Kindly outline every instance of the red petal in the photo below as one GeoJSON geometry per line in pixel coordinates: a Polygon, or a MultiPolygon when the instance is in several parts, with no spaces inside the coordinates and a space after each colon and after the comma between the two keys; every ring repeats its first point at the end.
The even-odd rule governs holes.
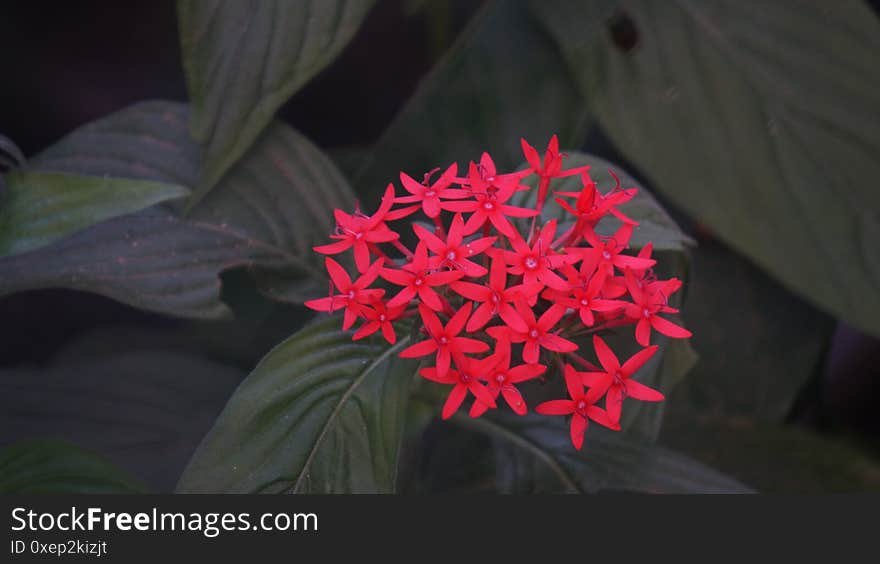
{"type": "Polygon", "coordinates": [[[564,377],[567,390],[572,400],[578,400],[583,397],[583,385],[580,374],[571,365],[566,364],[564,368],[564,377]]]}
{"type": "Polygon", "coordinates": [[[455,413],[461,405],[467,394],[467,389],[462,383],[457,383],[451,391],[442,409],[442,418],[447,419],[455,413]]]}
{"type": "Polygon", "coordinates": [[[607,345],[602,338],[597,335],[593,335],[593,343],[596,353],[601,365],[608,373],[613,374],[621,367],[618,359],[611,349],[607,345]]]}
{"type": "Polygon", "coordinates": [[[620,371],[627,377],[631,376],[643,366],[657,351],[659,347],[657,345],[653,345],[642,350],[636,353],[623,364],[620,371]]]}
{"type": "Polygon", "coordinates": [[[578,345],[575,343],[556,335],[547,333],[541,337],[541,344],[545,349],[558,352],[572,352],[578,350],[578,345]]]}
{"type": "Polygon", "coordinates": [[[613,430],[620,430],[619,422],[613,421],[605,411],[596,406],[589,406],[587,409],[587,413],[590,419],[604,426],[613,430]]]}
{"type": "Polygon", "coordinates": [[[467,324],[466,329],[469,332],[474,332],[484,327],[493,316],[494,308],[490,303],[483,303],[476,309],[467,324]]]}
{"type": "Polygon", "coordinates": [[[651,322],[647,319],[641,317],[637,324],[635,332],[636,341],[644,347],[649,346],[650,342],[651,326],[651,322]]]}
{"type": "Polygon", "coordinates": [[[655,402],[664,400],[664,394],[637,381],[633,380],[626,380],[626,391],[628,396],[638,400],[655,402]]]}
{"type": "Polygon", "coordinates": [[[376,332],[381,326],[380,322],[374,321],[370,321],[361,326],[355,333],[352,338],[354,340],[358,340],[366,337],[376,332]]]}
{"type": "Polygon", "coordinates": [[[358,241],[353,244],[355,261],[358,271],[362,273],[368,269],[370,265],[370,252],[367,243],[363,241],[358,241]]]}
{"type": "Polygon", "coordinates": [[[655,330],[667,336],[675,338],[688,338],[693,335],[690,331],[671,322],[656,315],[651,317],[651,324],[655,330]]]}
{"type": "Polygon", "coordinates": [[[446,249],[446,244],[438,236],[422,226],[418,224],[413,224],[413,230],[420,241],[424,242],[431,251],[436,254],[442,254],[446,249]]]}
{"type": "Polygon", "coordinates": [[[502,389],[501,393],[507,403],[513,411],[519,415],[525,415],[527,411],[527,407],[520,392],[510,385],[502,389]]]}
{"type": "Polygon", "coordinates": [[[415,358],[425,356],[433,353],[438,350],[438,346],[434,338],[426,340],[414,344],[401,351],[398,355],[402,358],[415,358]]]}
{"type": "Polygon", "coordinates": [[[523,359],[526,363],[533,364],[538,363],[540,356],[540,348],[538,342],[534,340],[530,340],[525,343],[523,347],[523,359]]]}
{"type": "Polygon", "coordinates": [[[353,239],[346,239],[334,243],[313,247],[313,250],[322,254],[337,254],[343,252],[351,247],[353,243],[353,239]]]}
{"type": "Polygon", "coordinates": [[[479,353],[489,351],[489,345],[482,341],[475,339],[461,337],[457,337],[453,340],[456,350],[465,353],[479,353]]]}
{"type": "Polygon", "coordinates": [[[552,400],[542,403],[535,407],[535,412],[546,415],[566,415],[574,412],[574,402],[571,400],[552,400]]]}
{"type": "Polygon", "coordinates": [[[456,312],[448,322],[446,326],[446,334],[449,336],[454,336],[459,334],[464,327],[467,320],[472,310],[472,302],[467,302],[456,312]]]}
{"type": "Polygon", "coordinates": [[[619,423],[622,409],[623,397],[621,386],[613,385],[607,390],[606,394],[605,407],[608,417],[612,422],[619,423]]]}
{"type": "Polygon", "coordinates": [[[518,383],[538,377],[546,371],[546,366],[536,364],[526,365],[520,365],[510,369],[508,372],[508,377],[511,383],[518,383]]]}
{"type": "Polygon", "coordinates": [[[576,413],[572,417],[570,424],[570,435],[572,443],[577,450],[580,450],[583,444],[584,435],[588,425],[587,419],[576,413]]]}
{"type": "Polygon", "coordinates": [[[438,294],[428,285],[424,285],[418,289],[418,293],[419,297],[423,304],[424,304],[435,311],[442,311],[444,307],[443,303],[438,294]]]}

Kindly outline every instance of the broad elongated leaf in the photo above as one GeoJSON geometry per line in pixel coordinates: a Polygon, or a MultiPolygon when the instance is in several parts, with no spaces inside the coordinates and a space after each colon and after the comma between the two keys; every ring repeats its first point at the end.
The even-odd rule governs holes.
{"type": "Polygon", "coordinates": [[[88,494],[121,494],[144,493],[146,487],[98,455],[65,442],[52,440],[33,440],[14,444],[0,450],[0,494],[58,494],[65,493],[88,494]]]}
{"type": "Polygon", "coordinates": [[[748,417],[757,421],[782,422],[789,416],[796,400],[810,377],[817,373],[834,327],[833,320],[790,293],[745,259],[716,242],[704,241],[694,251],[694,269],[688,285],[688,297],[682,312],[694,334],[692,341],[701,354],[701,360],[683,384],[677,388],[668,401],[667,419],[687,418],[696,413],[730,417],[748,417]],[[735,345],[730,339],[736,334],[735,345]]]}
{"type": "Polygon", "coordinates": [[[42,247],[107,219],[136,212],[161,202],[187,196],[190,190],[180,186],[155,182],[124,179],[93,177],[51,173],[16,171],[6,177],[7,190],[0,204],[0,256],[23,253],[42,247]]]}
{"type": "Polygon", "coordinates": [[[594,3],[558,0],[531,4],[564,52],[594,113],[615,144],[673,200],[791,289],[869,332],[880,335],[880,300],[865,300],[880,293],[880,251],[874,241],[880,229],[880,195],[872,181],[880,176],[880,70],[873,55],[880,50],[880,22],[863,2],[828,3],[812,0],[797,3],[675,0],[606,1],[594,3]],[[613,27],[629,22],[638,44],[629,46],[611,31],[585,36],[580,22],[607,19],[617,9],[613,27]]]}
{"type": "Polygon", "coordinates": [[[246,152],[272,120],[275,112],[289,97],[335,58],[353,36],[372,4],[372,0],[267,0],[253,1],[221,0],[178,0],[178,11],[183,60],[190,96],[194,109],[192,132],[205,148],[203,173],[191,202],[198,202],[246,152]]]}
{"type": "Polygon", "coordinates": [[[661,438],[662,444],[686,452],[691,456],[747,483],[765,493],[815,493],[880,491],[880,458],[874,450],[862,447],[845,435],[821,434],[794,426],[751,421],[742,417],[728,417],[708,415],[676,420],[664,428],[661,438]]]}
{"type": "Polygon", "coordinates": [[[397,358],[397,354],[410,340],[404,336],[392,347],[379,340],[351,341],[351,334],[339,330],[340,319],[332,317],[303,329],[271,351],[240,386],[190,462],[178,486],[179,492],[208,492],[379,493],[395,491],[398,453],[402,435],[409,388],[417,363],[397,358]]]}
{"type": "MultiPolygon", "coordinates": [[[[184,317],[217,318],[229,312],[220,299],[219,272],[237,266],[252,266],[268,287],[276,281],[275,272],[294,282],[293,288],[307,290],[324,277],[310,245],[324,238],[332,228],[332,207],[349,207],[354,199],[340,173],[322,153],[292,129],[277,124],[270,127],[246,157],[191,215],[183,219],[169,206],[158,206],[96,225],[69,238],[30,253],[0,259],[0,294],[40,287],[67,287],[95,292],[146,309],[184,317]]],[[[108,175],[191,185],[197,176],[198,148],[188,137],[186,105],[148,101],[81,128],[33,160],[34,169],[94,175],[108,175]]]]}
{"type": "Polygon", "coordinates": [[[574,450],[570,442],[567,424],[563,419],[530,414],[522,417],[506,414],[494,414],[477,419],[456,416],[458,422],[492,436],[500,455],[497,463],[498,485],[502,491],[519,492],[546,491],[576,493],[591,493],[606,490],[623,490],[650,493],[746,493],[750,491],[746,486],[700,463],[662,447],[636,441],[631,438],[590,426],[581,452],[574,450]]]}
{"type": "Polygon", "coordinates": [[[458,161],[462,167],[471,159],[477,160],[483,151],[490,151],[499,167],[513,167],[523,159],[519,141],[522,136],[537,144],[544,143],[556,132],[564,146],[577,146],[586,132],[586,116],[575,85],[568,75],[551,41],[530,18],[523,3],[511,0],[489,2],[477,15],[435,68],[423,80],[414,94],[384,133],[371,155],[367,157],[355,182],[358,193],[376,197],[389,182],[397,182],[399,170],[403,170],[417,177],[428,170],[458,161]]]}
{"type": "Polygon", "coordinates": [[[67,441],[98,453],[120,468],[148,484],[153,491],[170,492],[199,441],[210,427],[229,395],[244,375],[243,371],[184,352],[168,352],[117,343],[115,351],[96,351],[93,346],[81,347],[77,340],[55,358],[49,366],[36,369],[5,369],[0,372],[0,446],[7,446],[23,440],[50,437],[67,441]]]}

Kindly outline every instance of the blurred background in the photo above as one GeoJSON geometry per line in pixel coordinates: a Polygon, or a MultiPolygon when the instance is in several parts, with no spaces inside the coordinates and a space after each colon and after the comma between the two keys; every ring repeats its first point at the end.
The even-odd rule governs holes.
{"type": "MultiPolygon", "coordinates": [[[[714,237],[712,228],[694,220],[654,189],[653,193],[697,243],[684,313],[700,361],[671,397],[659,442],[685,452],[762,491],[843,491],[880,490],[880,378],[880,341],[832,317],[783,287],[755,264],[714,237]]],[[[171,490],[186,461],[239,381],[271,347],[299,327],[305,315],[301,308],[267,301],[238,272],[224,273],[224,297],[242,317],[235,321],[195,322],[146,313],[96,295],[68,290],[31,291],[0,297],[0,447],[29,436],[61,437],[104,453],[157,491],[171,490]],[[158,350],[193,378],[186,383],[152,362],[158,350]],[[87,384],[71,385],[75,376],[87,384]]],[[[36,154],[75,128],[144,99],[187,100],[175,10],[172,1],[138,2],[87,1],[61,2],[5,2],[0,27],[5,79],[0,87],[0,132],[14,141],[28,157],[36,154]]],[[[346,173],[359,150],[375,143],[437,61],[441,59],[483,4],[475,1],[383,0],[374,7],[342,55],[290,99],[278,115],[332,155],[346,173]]],[[[651,190],[651,182],[614,147],[600,126],[592,126],[581,149],[621,164],[651,190]]],[[[449,464],[448,479],[436,489],[466,485],[471,476],[456,474],[457,461],[441,430],[435,435],[438,464],[449,464]]],[[[604,22],[622,51],[639,44],[640,29],[626,17],[604,22]]]]}

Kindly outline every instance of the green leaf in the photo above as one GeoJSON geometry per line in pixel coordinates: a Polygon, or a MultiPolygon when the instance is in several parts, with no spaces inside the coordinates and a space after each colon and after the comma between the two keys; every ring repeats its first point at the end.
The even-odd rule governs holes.
{"type": "Polygon", "coordinates": [[[688,452],[692,456],[756,487],[759,491],[767,493],[815,493],[880,491],[880,460],[875,449],[865,448],[844,436],[816,433],[802,428],[751,421],[745,418],[702,416],[686,420],[680,419],[664,429],[661,440],[663,444],[688,452]]]}
{"type": "Polygon", "coordinates": [[[689,417],[695,413],[729,417],[747,417],[756,421],[783,422],[790,414],[795,402],[810,377],[817,372],[834,328],[834,321],[786,290],[747,260],[716,242],[704,241],[694,251],[694,269],[688,284],[688,296],[682,312],[694,335],[691,341],[702,356],[689,376],[667,400],[667,418],[689,417]]]}
{"type": "MultiPolygon", "coordinates": [[[[342,176],[326,156],[291,128],[278,124],[271,126],[243,160],[190,216],[183,219],[171,206],[163,205],[101,223],[34,252],[0,259],[0,295],[32,288],[61,287],[95,292],[141,308],[177,316],[212,319],[228,315],[228,308],[220,300],[220,271],[249,265],[269,292],[281,276],[290,300],[309,294],[325,277],[318,256],[310,249],[333,229],[332,208],[350,206],[354,198],[342,176]]],[[[163,102],[141,103],[77,130],[32,161],[34,169],[96,176],[107,175],[190,185],[197,176],[198,148],[187,134],[188,111],[185,105],[163,102]]]]}
{"type": "Polygon", "coordinates": [[[591,493],[607,490],[622,490],[649,493],[745,493],[751,491],[746,486],[700,463],[662,447],[636,441],[629,437],[592,426],[588,430],[582,450],[577,452],[571,445],[567,423],[561,418],[529,414],[521,417],[510,414],[494,414],[475,419],[459,415],[454,417],[458,423],[493,437],[499,457],[497,464],[498,486],[502,491],[523,493],[539,491],[550,492],[591,493]]]}
{"type": "Polygon", "coordinates": [[[180,186],[155,182],[126,179],[90,177],[28,171],[16,171],[6,177],[7,189],[0,204],[0,256],[23,253],[39,248],[108,219],[139,211],[158,203],[187,196],[190,190],[180,186]]]}
{"type": "Polygon", "coordinates": [[[33,440],[17,443],[0,450],[0,493],[7,494],[120,494],[147,493],[144,486],[98,455],[65,442],[53,440],[33,440]]]}
{"type": "Polygon", "coordinates": [[[568,75],[552,42],[532,20],[521,2],[507,0],[488,3],[474,18],[442,59],[422,81],[414,94],[386,130],[353,182],[361,195],[377,198],[388,182],[396,182],[401,169],[417,177],[435,167],[447,167],[452,161],[464,165],[469,159],[478,159],[482,151],[489,151],[500,168],[513,167],[523,159],[519,138],[525,137],[534,144],[546,143],[552,134],[557,133],[563,146],[577,146],[586,133],[586,117],[574,83],[568,75]]]}
{"type": "Polygon", "coordinates": [[[616,146],[672,200],[783,283],[829,312],[880,336],[880,301],[864,299],[880,292],[880,250],[870,237],[880,230],[880,194],[871,180],[880,177],[880,130],[875,119],[880,102],[880,71],[874,54],[880,50],[880,21],[864,2],[846,2],[832,7],[818,0],[797,3],[677,0],[591,3],[558,0],[531,4],[564,52],[591,109],[616,146]],[[634,49],[620,48],[608,30],[585,37],[580,23],[597,19],[604,23],[615,8],[632,22],[639,38],[634,49]]]}
{"type": "Polygon", "coordinates": [[[153,491],[166,492],[171,490],[199,441],[210,428],[229,396],[244,376],[243,371],[186,351],[159,350],[160,343],[116,342],[111,351],[107,342],[97,342],[95,335],[76,339],[55,356],[50,364],[36,368],[11,368],[0,370],[0,446],[6,446],[25,439],[51,437],[67,441],[98,453],[125,471],[147,483],[153,491]]]}
{"type": "Polygon", "coordinates": [[[303,329],[273,349],[240,386],[191,460],[178,485],[179,492],[213,492],[372,493],[393,492],[396,486],[397,462],[406,413],[409,387],[417,362],[397,358],[397,353],[409,343],[409,337],[403,337],[392,347],[379,340],[351,341],[351,334],[339,330],[340,318],[332,317],[303,329]]]}
{"type": "Polygon", "coordinates": [[[308,0],[298,1],[268,0],[245,2],[230,0],[178,0],[178,13],[183,60],[190,97],[194,110],[192,133],[205,149],[202,175],[189,206],[201,200],[248,150],[273,119],[275,112],[288,98],[335,58],[354,35],[372,5],[372,0],[308,0]]]}

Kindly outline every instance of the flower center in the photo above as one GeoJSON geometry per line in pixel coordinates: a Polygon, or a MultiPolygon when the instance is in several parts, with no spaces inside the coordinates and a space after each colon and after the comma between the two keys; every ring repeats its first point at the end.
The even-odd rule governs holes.
{"type": "Polygon", "coordinates": [[[437,193],[433,190],[428,190],[423,194],[427,197],[434,197],[436,194],[437,193]]]}
{"type": "Polygon", "coordinates": [[[387,318],[385,314],[380,314],[378,318],[379,321],[381,322],[385,322],[387,318]]]}
{"type": "Polygon", "coordinates": [[[497,292],[493,292],[493,293],[490,298],[493,303],[496,304],[500,303],[501,300],[499,295],[497,292]]]}
{"type": "Polygon", "coordinates": [[[585,401],[584,400],[580,400],[576,405],[576,411],[580,414],[586,417],[585,413],[587,405],[585,401]]]}
{"type": "Polygon", "coordinates": [[[497,382],[500,384],[504,382],[505,380],[505,375],[502,373],[498,373],[495,377],[496,382],[497,382]]]}
{"type": "Polygon", "coordinates": [[[354,299],[355,297],[355,292],[353,291],[349,291],[347,295],[348,298],[350,299],[354,299]]]}
{"type": "Polygon", "coordinates": [[[495,178],[494,176],[489,176],[484,179],[488,182],[494,182],[495,178]]]}
{"type": "Polygon", "coordinates": [[[624,381],[623,375],[620,371],[616,371],[614,374],[614,383],[619,386],[623,386],[623,379],[624,381]]]}
{"type": "Polygon", "coordinates": [[[647,308],[644,308],[643,311],[643,316],[646,318],[650,318],[652,314],[651,315],[651,311],[647,308]]]}
{"type": "Polygon", "coordinates": [[[609,251],[606,250],[602,252],[602,256],[605,260],[609,260],[611,257],[611,255],[609,251]]]}
{"type": "Polygon", "coordinates": [[[537,339],[538,338],[540,333],[539,332],[537,329],[533,329],[529,332],[529,336],[533,339],[537,339]]]}
{"type": "Polygon", "coordinates": [[[460,377],[461,382],[466,384],[470,382],[472,378],[471,377],[471,376],[465,373],[462,373],[460,377]]]}
{"type": "Polygon", "coordinates": [[[486,210],[491,210],[494,208],[494,204],[491,202],[487,201],[483,203],[483,208],[486,210]]]}
{"type": "Polygon", "coordinates": [[[420,277],[419,277],[415,279],[414,284],[416,286],[420,286],[424,283],[424,279],[420,277]]]}
{"type": "Polygon", "coordinates": [[[580,301],[581,306],[583,306],[585,307],[589,305],[589,300],[586,298],[582,298],[580,301]]]}
{"type": "Polygon", "coordinates": [[[538,264],[538,263],[537,259],[531,256],[530,256],[525,259],[524,264],[528,269],[532,270],[536,268],[538,264]]]}
{"type": "Polygon", "coordinates": [[[448,338],[445,336],[441,336],[439,339],[439,343],[442,345],[447,345],[448,343],[448,338]]]}
{"type": "Polygon", "coordinates": [[[446,256],[447,260],[448,260],[452,261],[456,259],[457,256],[455,251],[449,251],[446,256]]]}

